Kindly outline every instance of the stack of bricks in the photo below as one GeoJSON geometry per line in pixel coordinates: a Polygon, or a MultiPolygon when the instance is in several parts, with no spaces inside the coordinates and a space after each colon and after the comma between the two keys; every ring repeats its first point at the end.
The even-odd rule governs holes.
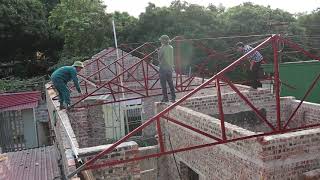
{"type": "MultiPolygon", "coordinates": [[[[188,165],[192,169],[199,173],[200,179],[209,179],[213,180],[228,179],[275,179],[273,180],[297,179],[303,176],[303,173],[320,168],[320,156],[318,152],[320,151],[320,129],[310,129],[283,134],[249,139],[217,146],[214,146],[176,154],[178,164],[181,162],[188,165]]],[[[209,97],[200,99],[188,101],[184,104],[185,107],[178,106],[169,112],[170,116],[180,121],[217,137],[221,137],[220,126],[220,120],[208,115],[212,110],[215,107],[213,97],[209,97]],[[205,108],[210,105],[212,109],[205,108]]],[[[164,132],[169,132],[172,145],[174,149],[214,142],[215,141],[192,131],[167,121],[164,121],[164,132]]],[[[275,114],[274,108],[275,104],[274,98],[272,94],[266,92],[249,92],[248,97],[257,105],[261,104],[269,113],[268,118],[274,120],[275,114]],[[258,93],[262,96],[258,99],[258,93]]],[[[245,136],[254,135],[254,132],[229,123],[225,123],[227,139],[245,136]]],[[[319,105],[308,103],[304,103],[301,111],[305,111],[305,120],[309,122],[319,122],[319,105]]],[[[167,156],[164,166],[169,170],[168,179],[179,179],[176,169],[172,156],[167,156]]],[[[225,109],[227,113],[234,113],[248,109],[241,107],[235,110],[236,106],[231,105],[225,109]]],[[[167,137],[165,139],[167,149],[172,149],[167,137]]],[[[161,110],[164,104],[157,104],[157,110],[161,110]]],[[[299,101],[291,100],[294,108],[299,101]]],[[[288,101],[282,104],[290,104],[290,97],[288,101]]]]}
{"type": "MultiPolygon", "coordinates": [[[[97,169],[93,169],[92,172],[94,176],[97,180],[109,179],[116,180],[128,179],[137,180],[141,179],[140,174],[140,168],[139,161],[135,161],[133,162],[132,162],[121,164],[116,165],[108,167],[104,167],[97,169]]],[[[124,160],[133,158],[138,156],[139,155],[139,151],[138,144],[132,141],[128,142],[125,142],[121,144],[112,152],[101,158],[96,162],[95,163],[97,164],[106,162],[110,162],[118,160],[124,160]]],[[[97,149],[105,149],[111,145],[102,145],[104,146],[100,146],[88,148],[83,148],[79,150],[80,155],[89,159],[90,159],[90,155],[98,153],[97,149]]]]}

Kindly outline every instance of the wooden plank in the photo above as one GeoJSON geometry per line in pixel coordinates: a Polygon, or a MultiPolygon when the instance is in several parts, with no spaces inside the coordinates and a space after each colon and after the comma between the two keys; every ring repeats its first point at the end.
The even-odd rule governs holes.
{"type": "Polygon", "coordinates": [[[93,174],[91,170],[84,170],[86,171],[82,171],[82,175],[83,175],[85,180],[96,180],[96,179],[93,174]]]}

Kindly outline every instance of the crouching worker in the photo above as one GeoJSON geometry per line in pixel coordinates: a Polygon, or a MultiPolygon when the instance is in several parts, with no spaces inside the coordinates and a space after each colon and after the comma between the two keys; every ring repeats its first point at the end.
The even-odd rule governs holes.
{"type": "MultiPolygon", "coordinates": [[[[259,71],[261,67],[261,63],[262,63],[264,59],[260,52],[256,51],[255,50],[248,58],[248,59],[250,63],[250,70],[248,71],[249,83],[250,85],[253,89],[257,89],[258,87],[262,87],[262,85],[260,81],[259,80],[259,71]]],[[[252,47],[248,45],[244,45],[242,42],[238,42],[236,45],[237,47],[237,51],[242,52],[244,55],[253,49],[252,47]]]]}
{"type": "Polygon", "coordinates": [[[161,46],[158,52],[158,60],[160,65],[159,74],[160,78],[160,82],[162,90],[163,98],[161,102],[168,102],[167,86],[165,85],[168,83],[170,90],[171,98],[171,102],[175,102],[175,97],[176,99],[174,86],[173,84],[172,75],[174,63],[173,54],[173,47],[169,44],[170,40],[169,36],[165,35],[162,35],[159,39],[161,43],[161,46]]]}
{"type": "Polygon", "coordinates": [[[51,76],[51,79],[55,88],[56,88],[59,94],[60,109],[64,109],[69,107],[71,102],[70,101],[70,93],[68,87],[67,88],[67,83],[72,80],[78,92],[81,93],[81,91],[78,80],[77,75],[77,73],[81,71],[84,67],[83,63],[79,61],[75,61],[73,65],[71,66],[65,66],[58,68],[60,69],[55,70],[51,76]]]}

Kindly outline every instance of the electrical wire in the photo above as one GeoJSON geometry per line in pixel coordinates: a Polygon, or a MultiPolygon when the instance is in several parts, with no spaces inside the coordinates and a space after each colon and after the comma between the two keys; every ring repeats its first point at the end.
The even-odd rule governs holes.
{"type": "MultiPolygon", "coordinates": [[[[175,165],[179,175],[180,180],[182,180],[181,172],[180,171],[178,167],[177,162],[174,151],[172,154],[174,159],[175,165]]],[[[167,132],[168,134],[168,138],[171,149],[172,151],[173,149],[173,148],[170,136],[169,132],[167,132]]]]}
{"type": "MultiPolygon", "coordinates": [[[[250,35],[245,35],[229,36],[212,37],[197,38],[193,38],[187,39],[187,38],[185,39],[173,40],[170,42],[174,42],[189,41],[194,41],[205,40],[209,40],[226,39],[240,38],[253,37],[261,37],[270,36],[273,34],[254,34],[250,35]]],[[[120,45],[131,45],[144,44],[140,42],[133,42],[131,43],[125,43],[120,45]]],[[[144,43],[153,44],[158,43],[161,41],[148,41],[150,42],[146,42],[144,43]]]]}

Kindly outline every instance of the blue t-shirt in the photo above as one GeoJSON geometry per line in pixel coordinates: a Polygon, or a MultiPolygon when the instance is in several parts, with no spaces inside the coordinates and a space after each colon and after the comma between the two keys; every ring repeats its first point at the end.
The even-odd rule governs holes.
{"type": "MultiPolygon", "coordinates": [[[[263,60],[263,56],[257,51],[253,52],[250,56],[249,54],[249,59],[252,61],[257,62],[261,62],[263,60]]],[[[250,47],[252,46],[246,45],[245,44],[244,49],[245,54],[252,50],[254,48],[250,47]]]]}
{"type": "Polygon", "coordinates": [[[66,83],[72,80],[74,82],[76,89],[77,87],[78,92],[82,92],[81,91],[78,80],[77,76],[77,72],[75,67],[71,66],[64,66],[60,68],[56,70],[55,70],[51,76],[51,79],[54,81],[64,81],[62,82],[66,83]]]}

